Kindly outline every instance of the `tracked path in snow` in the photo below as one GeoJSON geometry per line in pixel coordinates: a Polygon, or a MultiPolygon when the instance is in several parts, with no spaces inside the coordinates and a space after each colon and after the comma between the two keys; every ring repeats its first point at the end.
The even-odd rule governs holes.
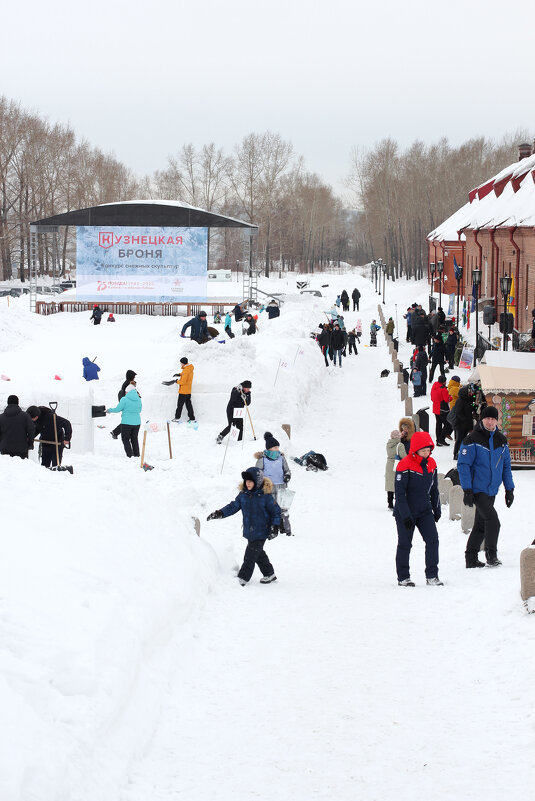
{"type": "MultiPolygon", "coordinates": [[[[444,517],[440,524],[442,588],[425,587],[422,544],[415,538],[412,559],[415,590],[397,588],[394,569],[395,525],[386,508],[384,485],[385,443],[402,413],[393,375],[382,381],[378,374],[389,362],[381,333],[377,350],[361,346],[358,357],[346,358],[343,369],[329,367],[309,404],[299,432],[300,441],[325,454],[331,469],[325,474],[308,473],[294,463],[292,487],[298,491],[291,518],[296,537],[280,537],[266,545],[279,579],[274,585],[260,586],[257,572],[248,587],[241,588],[228,569],[201,613],[194,635],[177,649],[175,681],[170,685],[158,729],[145,753],[137,756],[120,801],[221,801],[334,799],[338,801],[412,801],[416,798],[494,800],[520,796],[532,773],[533,713],[525,705],[531,649],[529,630],[510,588],[516,586],[518,542],[511,537],[503,542],[504,569],[497,571],[465,571],[463,563],[464,535],[444,517]]],[[[218,550],[218,522],[203,525],[203,533],[218,550]]],[[[242,553],[239,516],[224,522],[235,531],[237,557],[242,553]]],[[[370,292],[369,309],[376,308],[370,292]]]]}

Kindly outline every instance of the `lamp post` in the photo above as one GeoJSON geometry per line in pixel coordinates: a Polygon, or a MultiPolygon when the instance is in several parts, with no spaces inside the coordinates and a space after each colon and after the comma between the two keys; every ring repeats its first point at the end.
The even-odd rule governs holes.
{"type": "Polygon", "coordinates": [[[481,270],[477,269],[473,269],[471,275],[472,284],[476,289],[475,315],[476,317],[476,344],[474,350],[474,367],[477,361],[478,337],[478,311],[479,291],[481,280],[482,275],[481,270]]]}
{"type": "Polygon", "coordinates": [[[439,276],[439,308],[441,308],[442,283],[443,266],[443,262],[442,261],[438,261],[437,265],[437,269],[439,276]]]}
{"type": "Polygon", "coordinates": [[[386,264],[383,264],[383,297],[382,302],[384,306],[385,304],[385,297],[386,279],[386,275],[387,269],[386,264]]]}
{"type": "Polygon", "coordinates": [[[430,262],[429,267],[430,274],[431,278],[431,298],[433,298],[434,281],[435,277],[436,269],[436,265],[434,262],[430,262]]]}
{"type": "Polygon", "coordinates": [[[381,294],[381,274],[380,270],[382,270],[383,264],[382,260],[380,257],[377,261],[378,273],[378,286],[376,290],[377,294],[381,294]]]}
{"type": "Polygon", "coordinates": [[[375,283],[375,289],[376,291],[377,281],[377,269],[375,260],[372,260],[371,264],[372,266],[372,283],[375,283]]]}
{"type": "Polygon", "coordinates": [[[460,283],[462,279],[463,273],[463,267],[458,265],[457,269],[457,273],[456,277],[457,283],[457,304],[456,323],[458,329],[459,327],[459,311],[460,289],[460,283]]]}
{"type": "Polygon", "coordinates": [[[506,351],[508,350],[507,338],[508,334],[507,307],[507,300],[511,290],[512,281],[512,277],[504,274],[500,279],[500,286],[502,293],[504,304],[503,332],[504,338],[504,343],[503,350],[506,351]]]}

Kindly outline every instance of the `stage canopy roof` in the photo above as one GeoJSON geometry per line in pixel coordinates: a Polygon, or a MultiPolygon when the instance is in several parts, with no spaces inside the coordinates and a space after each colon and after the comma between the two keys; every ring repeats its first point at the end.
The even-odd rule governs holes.
{"type": "Polygon", "coordinates": [[[178,201],[160,200],[135,200],[106,204],[71,211],[35,221],[30,225],[37,226],[93,226],[110,227],[119,226],[123,227],[134,226],[165,227],[225,227],[257,229],[256,225],[237,219],[213,213],[178,201]]]}

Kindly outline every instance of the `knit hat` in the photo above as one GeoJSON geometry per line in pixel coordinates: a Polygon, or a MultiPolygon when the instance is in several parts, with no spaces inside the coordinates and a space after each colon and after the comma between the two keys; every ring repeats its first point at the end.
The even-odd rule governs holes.
{"type": "Polygon", "coordinates": [[[131,381],[134,379],[137,374],[132,370],[127,370],[126,373],[126,380],[131,381]]]}
{"type": "Polygon", "coordinates": [[[390,438],[393,439],[399,439],[400,437],[400,431],[396,429],[396,430],[391,431],[390,438]]]}
{"type": "Polygon", "coordinates": [[[280,446],[280,442],[274,437],[272,433],[268,431],[264,433],[265,444],[266,446],[266,450],[271,450],[276,446],[280,446]]]}
{"type": "Polygon", "coordinates": [[[249,390],[252,386],[252,385],[251,381],[247,380],[246,380],[242,382],[241,381],[242,388],[249,388],[249,390]]]}
{"type": "Polygon", "coordinates": [[[180,363],[184,365],[186,365],[188,363],[188,359],[186,357],[182,357],[180,360],[180,363]]]}
{"type": "Polygon", "coordinates": [[[18,405],[19,403],[19,398],[15,395],[9,395],[7,399],[7,405],[18,405]]]}
{"type": "Polygon", "coordinates": [[[487,406],[482,409],[481,415],[481,419],[489,418],[493,418],[498,420],[498,411],[495,407],[491,406],[487,406]]]}
{"type": "Polygon", "coordinates": [[[32,419],[36,417],[39,417],[41,412],[38,406],[33,405],[29,407],[26,410],[32,419]]]}
{"type": "Polygon", "coordinates": [[[460,382],[461,379],[460,378],[458,375],[453,375],[451,378],[452,381],[455,381],[460,382]]]}
{"type": "Polygon", "coordinates": [[[446,381],[446,377],[444,374],[440,374],[437,379],[439,383],[445,383],[446,381]]]}

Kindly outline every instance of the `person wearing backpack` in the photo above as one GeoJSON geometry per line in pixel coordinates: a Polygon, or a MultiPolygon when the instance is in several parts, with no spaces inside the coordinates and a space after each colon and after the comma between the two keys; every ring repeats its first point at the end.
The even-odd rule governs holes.
{"type": "Polygon", "coordinates": [[[278,536],[280,524],[280,510],[272,494],[273,484],[270,479],[265,477],[258,467],[250,467],[241,474],[243,482],[239,487],[240,491],[234,501],[208,515],[207,521],[228,517],[241,511],[243,516],[243,536],[248,542],[241,567],[237,575],[240,586],[246,586],[252,577],[256,564],[262,573],[261,584],[268,584],[277,580],[274,569],[264,549],[265,542],[278,536]]]}
{"type": "Polygon", "coordinates": [[[291,472],[286,459],[284,453],[280,451],[280,443],[270,431],[264,433],[265,446],[265,450],[254,454],[256,460],[256,467],[263,471],[264,477],[268,478],[272,481],[274,498],[281,509],[281,531],[287,534],[291,534],[291,529],[288,512],[283,506],[280,500],[282,489],[286,488],[291,478],[291,472]]]}

